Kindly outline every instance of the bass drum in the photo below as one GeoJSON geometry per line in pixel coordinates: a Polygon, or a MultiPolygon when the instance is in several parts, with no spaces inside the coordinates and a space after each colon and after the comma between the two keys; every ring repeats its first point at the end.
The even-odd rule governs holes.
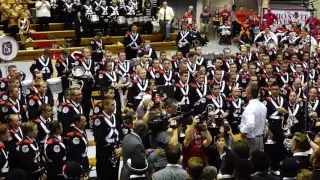
{"type": "Polygon", "coordinates": [[[123,16],[119,16],[117,19],[117,23],[120,25],[124,25],[126,22],[126,18],[123,16]]]}
{"type": "Polygon", "coordinates": [[[160,26],[159,22],[155,21],[150,22],[152,23],[153,27],[153,33],[159,33],[160,31],[160,26]]]}

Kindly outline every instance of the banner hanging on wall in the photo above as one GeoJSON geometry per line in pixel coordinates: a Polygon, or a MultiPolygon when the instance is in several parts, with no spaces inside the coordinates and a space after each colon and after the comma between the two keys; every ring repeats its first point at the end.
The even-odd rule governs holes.
{"type": "MultiPolygon", "coordinates": [[[[304,23],[309,16],[310,18],[310,12],[308,12],[303,9],[292,9],[276,8],[272,8],[272,13],[274,13],[278,18],[278,20],[277,24],[285,25],[289,24],[289,20],[290,21],[293,19],[295,12],[298,12],[298,14],[300,17],[302,24],[304,24],[304,23]]],[[[263,8],[263,12],[262,16],[267,13],[267,8],[263,8]]]]}

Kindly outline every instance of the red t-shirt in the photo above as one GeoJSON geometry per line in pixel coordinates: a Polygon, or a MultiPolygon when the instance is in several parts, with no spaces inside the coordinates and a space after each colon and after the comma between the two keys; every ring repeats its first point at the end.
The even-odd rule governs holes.
{"type": "Polygon", "coordinates": [[[263,19],[266,19],[266,21],[268,25],[272,25],[274,22],[274,20],[278,20],[278,18],[275,14],[271,13],[270,14],[268,13],[266,14],[264,14],[263,19]]]}
{"type": "Polygon", "coordinates": [[[240,11],[236,12],[236,17],[241,24],[244,22],[247,16],[247,13],[243,11],[240,11]]]}
{"type": "Polygon", "coordinates": [[[249,29],[251,25],[248,23],[244,22],[243,24],[242,22],[242,28],[245,32],[246,31],[249,29]]]}
{"type": "Polygon", "coordinates": [[[222,10],[220,13],[220,17],[222,17],[222,19],[223,23],[222,21],[223,25],[226,21],[229,21],[229,19],[231,16],[231,12],[228,10],[222,10]]]}
{"type": "MultiPolygon", "coordinates": [[[[182,147],[183,162],[183,166],[184,168],[188,167],[188,160],[192,157],[198,157],[202,159],[204,162],[205,158],[205,155],[204,148],[202,144],[203,140],[201,139],[199,140],[192,140],[192,141],[187,148],[184,144],[183,142],[182,147]]],[[[195,132],[198,132],[197,128],[196,130],[195,128],[195,132]]]]}
{"type": "Polygon", "coordinates": [[[188,13],[185,13],[183,17],[183,19],[187,22],[190,27],[192,27],[193,23],[193,15],[188,13]]]}

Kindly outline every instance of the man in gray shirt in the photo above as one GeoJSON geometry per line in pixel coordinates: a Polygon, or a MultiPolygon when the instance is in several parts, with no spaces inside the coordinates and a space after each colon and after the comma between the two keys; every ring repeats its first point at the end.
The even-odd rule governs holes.
{"type": "Polygon", "coordinates": [[[180,158],[181,154],[181,150],[179,145],[170,145],[165,149],[166,158],[168,162],[167,166],[163,169],[153,174],[152,179],[153,180],[186,180],[187,176],[187,172],[182,167],[179,163],[180,158]]]}

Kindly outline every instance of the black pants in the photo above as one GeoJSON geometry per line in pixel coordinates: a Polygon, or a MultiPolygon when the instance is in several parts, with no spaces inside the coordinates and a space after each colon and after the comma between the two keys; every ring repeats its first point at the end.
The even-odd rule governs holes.
{"type": "Polygon", "coordinates": [[[74,17],[73,13],[65,13],[64,16],[65,14],[64,18],[65,22],[65,29],[70,30],[68,29],[73,29],[72,25],[74,18],[74,17]]]}
{"type": "Polygon", "coordinates": [[[114,152],[114,147],[112,146],[102,147],[98,147],[97,145],[96,150],[96,167],[97,177],[101,179],[102,180],[114,180],[118,179],[118,173],[119,161],[117,162],[116,167],[113,167],[114,165],[110,160],[112,156],[113,150],[114,152]]]}
{"type": "Polygon", "coordinates": [[[47,17],[38,17],[39,23],[39,29],[40,31],[49,30],[49,19],[51,18],[47,17]]]}
{"type": "Polygon", "coordinates": [[[4,20],[3,22],[2,20],[3,28],[4,33],[9,33],[9,29],[8,25],[9,21],[8,20],[4,20]]]}
{"type": "Polygon", "coordinates": [[[283,144],[284,138],[282,127],[282,120],[270,120],[269,118],[269,130],[272,132],[273,136],[273,141],[275,141],[275,144],[265,144],[265,151],[269,157],[271,161],[271,169],[274,170],[279,170],[280,164],[280,162],[284,160],[285,159],[287,154],[286,151],[286,150],[283,144]]]}
{"type": "Polygon", "coordinates": [[[84,82],[84,85],[82,89],[82,100],[83,114],[86,118],[87,122],[87,126],[89,126],[90,122],[89,114],[91,109],[92,109],[91,99],[92,89],[93,82],[92,79],[84,78],[80,79],[84,82]]]}
{"type": "Polygon", "coordinates": [[[18,25],[14,25],[10,26],[9,30],[10,28],[10,36],[14,38],[15,39],[17,39],[17,34],[19,31],[18,25]]]}
{"type": "Polygon", "coordinates": [[[76,30],[75,33],[76,37],[75,41],[76,39],[75,44],[75,46],[81,46],[81,39],[84,35],[83,34],[85,33],[81,32],[79,31],[81,30],[76,30]]]}
{"type": "Polygon", "coordinates": [[[137,50],[133,49],[130,47],[126,47],[125,49],[125,53],[128,60],[131,60],[133,58],[137,58],[137,50]]]}
{"type": "Polygon", "coordinates": [[[232,24],[232,36],[233,38],[237,36],[240,31],[241,27],[240,29],[240,25],[237,21],[233,21],[232,24]]]}
{"type": "Polygon", "coordinates": [[[109,24],[110,34],[108,35],[112,36],[116,36],[121,34],[120,29],[120,27],[116,20],[111,20],[111,22],[109,24]]]}
{"type": "Polygon", "coordinates": [[[186,56],[190,51],[190,46],[188,45],[184,46],[186,47],[179,48],[178,46],[178,50],[182,52],[183,56],[186,57],[186,56]]]}

